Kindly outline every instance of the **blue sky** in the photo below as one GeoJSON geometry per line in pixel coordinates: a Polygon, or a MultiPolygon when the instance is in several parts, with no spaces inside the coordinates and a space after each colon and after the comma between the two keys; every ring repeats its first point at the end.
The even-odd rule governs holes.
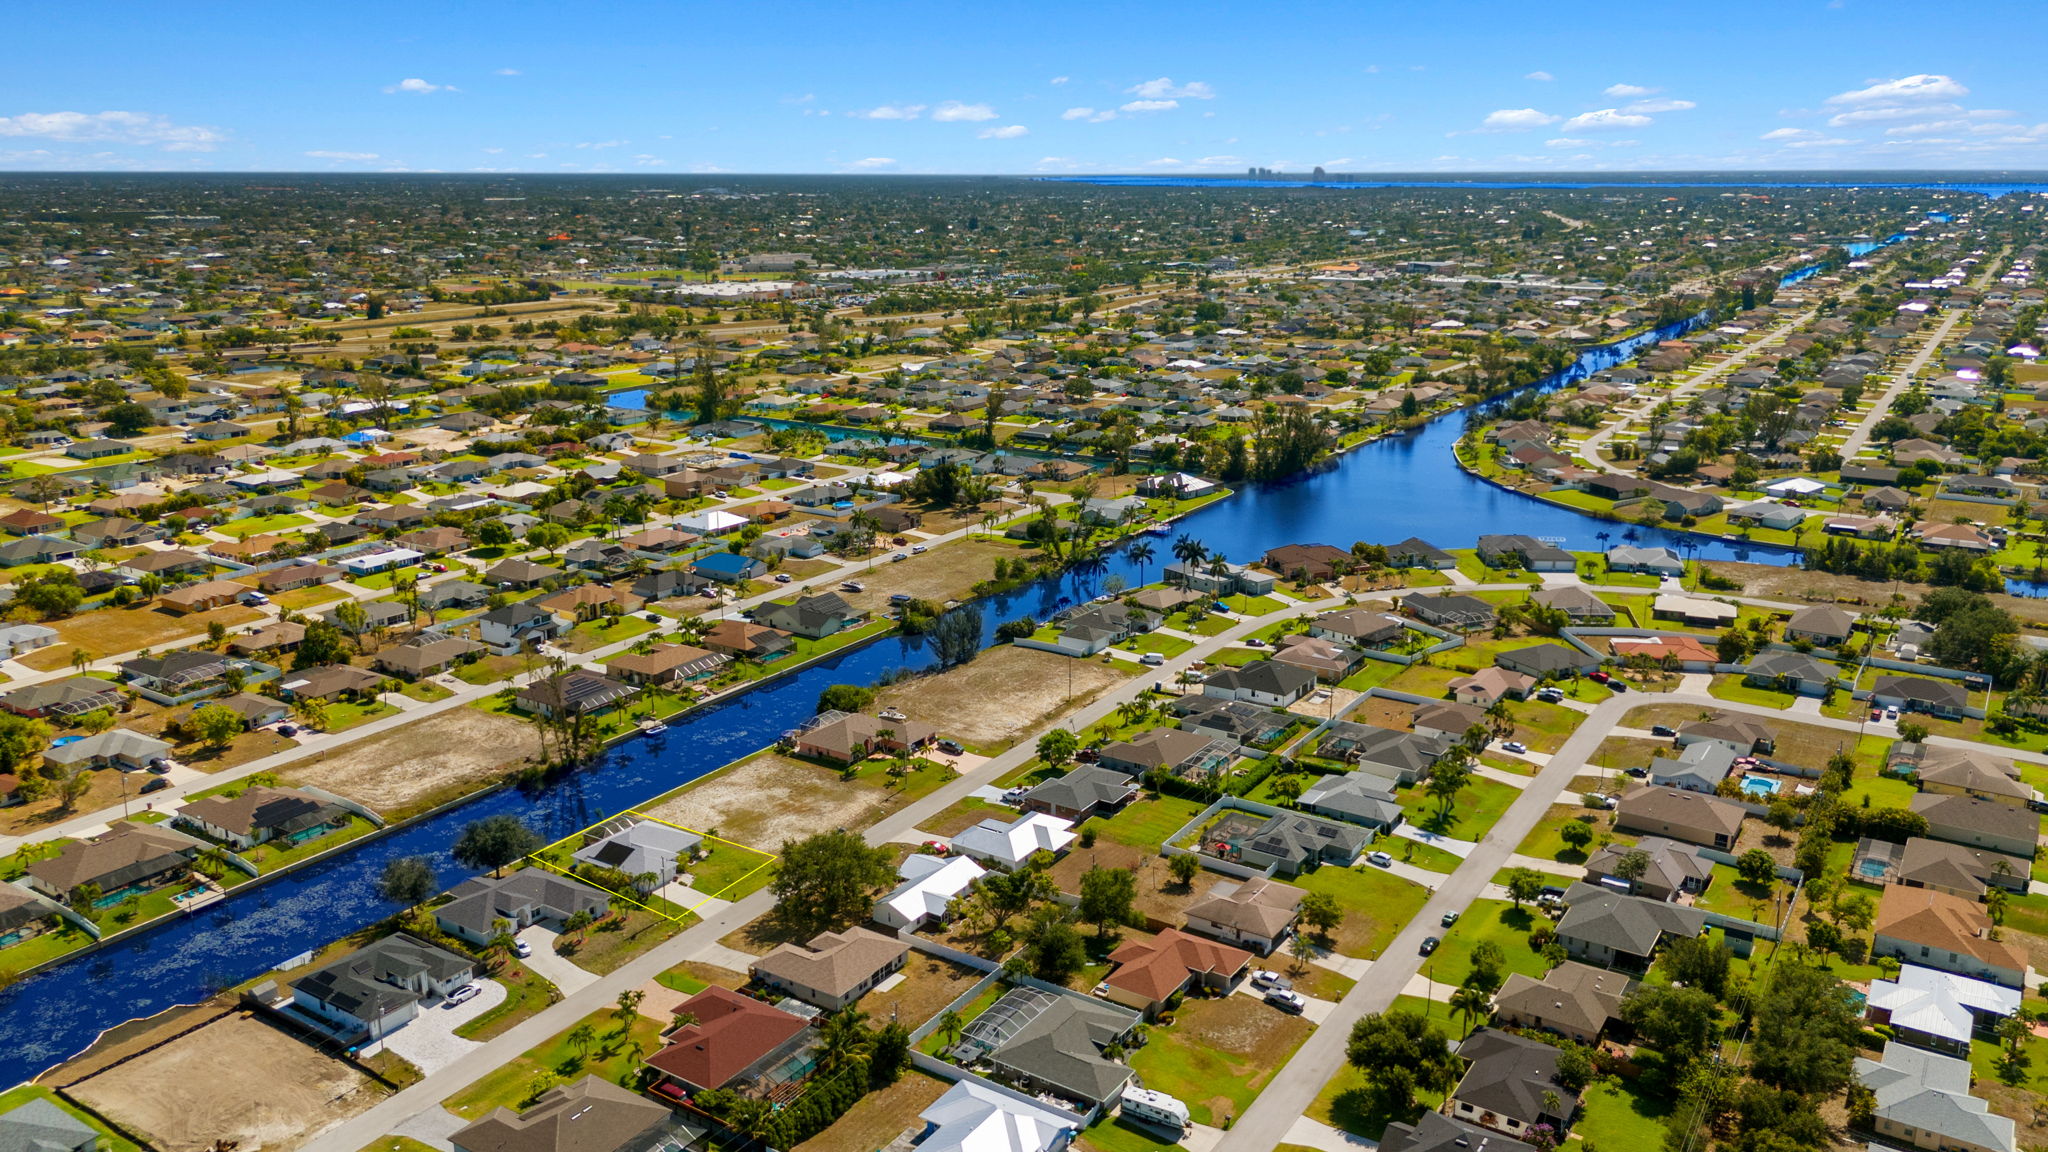
{"type": "Polygon", "coordinates": [[[107,2],[38,7],[33,20],[14,23],[0,90],[0,169],[626,172],[1033,173],[1242,171],[1247,166],[1340,171],[1834,169],[2048,169],[2048,88],[2039,83],[2039,4],[1997,0],[1950,6],[1870,0],[1736,0],[1709,7],[1662,0],[1546,6],[1485,0],[1327,3],[700,3],[695,0],[593,0],[577,4],[354,1],[326,6],[212,0],[182,9],[107,2]]]}

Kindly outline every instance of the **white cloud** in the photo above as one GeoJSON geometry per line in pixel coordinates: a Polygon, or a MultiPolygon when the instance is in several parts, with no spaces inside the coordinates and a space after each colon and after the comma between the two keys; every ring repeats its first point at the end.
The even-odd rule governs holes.
{"type": "Polygon", "coordinates": [[[1127,102],[1119,106],[1118,110],[1127,113],[1145,113],[1172,110],[1179,107],[1178,101],[1173,99],[1141,99],[1127,102]]]}
{"type": "Polygon", "coordinates": [[[1850,109],[1836,114],[1828,122],[1831,126],[1844,127],[1858,124],[1922,118],[1932,115],[1961,114],[1964,108],[1950,101],[1909,106],[1893,105],[1883,105],[1850,109]]]}
{"type": "Polygon", "coordinates": [[[97,141],[158,147],[169,152],[199,152],[212,150],[227,139],[227,133],[211,127],[176,124],[163,115],[118,111],[86,112],[65,111],[45,113],[25,113],[0,119],[0,137],[33,137],[72,142],[97,141]]]}
{"type": "Polygon", "coordinates": [[[1525,74],[1524,79],[1535,81],[1549,82],[1556,78],[1549,71],[1538,70],[1525,74]]]}
{"type": "Polygon", "coordinates": [[[1532,108],[1496,110],[1487,115],[1481,124],[1483,129],[1494,131],[1521,131],[1556,123],[1561,118],[1532,108]]]}
{"type": "Polygon", "coordinates": [[[850,167],[858,169],[873,169],[893,165],[897,162],[893,158],[881,157],[869,157],[851,162],[850,167]]]}
{"type": "Polygon", "coordinates": [[[1183,160],[1171,157],[1164,157],[1147,162],[1146,166],[1152,168],[1168,168],[1192,170],[1236,169],[1246,167],[1247,161],[1242,157],[1231,155],[1213,155],[1191,160],[1183,160]]]}
{"type": "Polygon", "coordinates": [[[495,73],[497,75],[510,77],[523,75],[522,71],[517,68],[498,68],[495,73]]]}
{"type": "Polygon", "coordinates": [[[978,122],[996,119],[998,114],[992,107],[984,103],[969,104],[956,101],[948,101],[939,105],[932,113],[932,119],[941,122],[978,122]]]}
{"type": "Polygon", "coordinates": [[[1618,109],[1611,108],[1586,112],[1574,117],[1564,123],[1563,129],[1566,133],[1581,131],[1621,129],[1647,126],[1653,122],[1650,116],[1624,112],[1618,109]]]}
{"type": "MultiPolygon", "coordinates": [[[[1905,136],[1925,136],[1944,133],[1966,132],[1976,130],[1980,127],[1968,121],[1951,119],[1892,126],[1884,130],[1885,135],[1894,137],[1905,136]]],[[[1983,126],[2001,131],[2005,130],[2005,126],[1983,126]]]]}
{"type": "Polygon", "coordinates": [[[1070,121],[1077,120],[1083,120],[1089,122],[1101,122],[1116,119],[1116,112],[1112,110],[1098,110],[1094,108],[1083,106],[1068,108],[1061,115],[1061,119],[1070,121]]]}
{"type": "Polygon", "coordinates": [[[1968,89],[1949,76],[1938,74],[1916,74],[1902,78],[1873,81],[1866,87],[1841,93],[1827,99],[1828,104],[1889,104],[1935,100],[1952,100],[1968,94],[1968,89]]]}
{"type": "Polygon", "coordinates": [[[1592,142],[1584,139],[1566,138],[1556,138],[1545,141],[1546,147],[1559,148],[1579,148],[1589,146],[1592,142]]]}
{"type": "Polygon", "coordinates": [[[1068,84],[1070,77],[1063,75],[1052,78],[1049,82],[1052,86],[1058,86],[1068,84]]]}
{"type": "Polygon", "coordinates": [[[1029,134],[1029,129],[1022,125],[1009,125],[984,129],[978,134],[979,138],[988,139],[1013,139],[1023,137],[1029,134]]]}
{"type": "Polygon", "coordinates": [[[451,85],[439,85],[420,78],[406,78],[393,85],[384,86],[383,91],[388,94],[402,93],[423,95],[441,91],[458,91],[451,85]]]}
{"type": "Polygon", "coordinates": [[[730,170],[714,163],[698,162],[689,166],[689,171],[695,173],[722,173],[730,170]]]}
{"type": "Polygon", "coordinates": [[[302,154],[310,158],[340,161],[365,162],[379,160],[379,154],[372,152],[358,152],[327,150],[308,150],[302,154]]]}
{"type": "Polygon", "coordinates": [[[1192,82],[1182,85],[1175,85],[1170,78],[1161,77],[1135,85],[1127,90],[1129,94],[1150,100],[1201,99],[1213,99],[1215,94],[1211,86],[1204,82],[1192,82]]]}
{"type": "Polygon", "coordinates": [[[1604,95],[1613,98],[1621,99],[1648,96],[1660,91],[1660,89],[1623,83],[1618,83],[1608,87],[1604,91],[1604,95]]]}
{"type": "Polygon", "coordinates": [[[1624,108],[1625,112],[1642,114],[1663,113],[1692,110],[1697,107],[1696,103],[1689,100],[1664,98],[1635,101],[1624,108]]]}
{"type": "Polygon", "coordinates": [[[1844,146],[1855,142],[1850,140],[1828,136],[1823,133],[1808,129],[1787,127],[1775,129],[1763,134],[1758,138],[1790,148],[1815,148],[1844,146]]]}
{"type": "Polygon", "coordinates": [[[905,105],[883,105],[869,110],[857,110],[847,114],[851,116],[866,119],[900,121],[916,120],[927,107],[921,104],[907,104],[905,105]]]}

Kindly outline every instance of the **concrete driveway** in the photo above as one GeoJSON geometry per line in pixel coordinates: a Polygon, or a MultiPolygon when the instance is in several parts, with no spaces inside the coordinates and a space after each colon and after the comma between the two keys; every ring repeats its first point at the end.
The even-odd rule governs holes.
{"type": "Polygon", "coordinates": [[[484,979],[476,982],[479,992],[474,998],[453,1007],[440,1003],[433,1006],[423,1006],[415,1019],[385,1039],[382,1045],[429,1074],[449,1065],[480,1047],[482,1043],[454,1036],[454,1029],[476,1018],[504,1001],[508,993],[503,985],[493,980],[484,979]]]}
{"type": "Polygon", "coordinates": [[[566,996],[596,981],[598,976],[575,965],[568,959],[557,954],[555,944],[559,934],[540,925],[533,925],[519,932],[516,938],[531,945],[532,954],[523,961],[529,969],[551,981],[566,996]]]}

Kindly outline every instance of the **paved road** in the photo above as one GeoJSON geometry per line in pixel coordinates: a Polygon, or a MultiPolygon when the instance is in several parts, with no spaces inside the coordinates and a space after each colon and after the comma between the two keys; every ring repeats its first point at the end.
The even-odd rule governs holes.
{"type": "Polygon", "coordinates": [[[1364,1016],[1387,1009],[1422,967],[1421,940],[1435,932],[1444,913],[1463,910],[1482,895],[1496,873],[1507,866],[1514,849],[1528,836],[1622,715],[1646,699],[1630,693],[1601,702],[1550,759],[1472,853],[1440,886],[1418,914],[1400,931],[1372,966],[1223,1137],[1215,1152],[1266,1152],[1281,1140],[1344,1061],[1345,1044],[1353,1024],[1364,1016]]]}
{"type": "MultiPolygon", "coordinates": [[[[1839,452],[1846,460],[1854,457],[1865,448],[1875,427],[1890,413],[1892,403],[1920,377],[1930,359],[1940,350],[1952,331],[1963,319],[1967,310],[1952,310],[1945,315],[1934,332],[1927,337],[1917,353],[1908,364],[1896,373],[1890,385],[1845,440],[1839,452]]],[[[2001,262],[2000,256],[1986,262],[1974,286],[1981,288],[1990,282],[2001,262]]]]}

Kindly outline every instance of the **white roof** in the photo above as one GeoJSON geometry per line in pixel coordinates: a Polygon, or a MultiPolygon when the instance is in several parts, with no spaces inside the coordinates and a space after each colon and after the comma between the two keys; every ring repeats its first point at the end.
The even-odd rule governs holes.
{"type": "Polygon", "coordinates": [[[1890,1011],[1893,1025],[1959,1042],[1968,1042],[1973,1034],[1972,1009],[2003,1017],[2015,1013],[2021,1005],[2021,992],[1984,981],[1916,965],[1904,965],[1897,981],[1873,980],[1868,993],[1868,1007],[1890,1011]]]}
{"type": "Polygon", "coordinates": [[[1063,1110],[1011,1096],[972,1079],[955,1082],[943,1095],[919,1115],[933,1130],[918,1144],[919,1152],[1044,1152],[1060,1141],[1062,1133],[1079,1129],[1080,1118],[1063,1110]]]}
{"type": "Polygon", "coordinates": [[[714,509],[679,519],[678,525],[688,530],[703,533],[721,532],[742,526],[748,522],[746,518],[721,510],[714,509]]]}
{"type": "Polygon", "coordinates": [[[998,819],[989,819],[956,835],[951,842],[954,849],[982,859],[988,859],[1010,866],[1016,866],[1041,849],[1057,853],[1075,840],[1071,821],[1044,813],[1034,813],[1006,823],[998,819]]]}
{"type": "Polygon", "coordinates": [[[1790,477],[1772,483],[1766,486],[1766,491],[1778,494],[1808,495],[1824,491],[1827,485],[1819,481],[1803,477],[1790,477]]]}
{"type": "Polygon", "coordinates": [[[905,881],[878,901],[895,911],[906,921],[915,921],[926,916],[942,916],[953,898],[974,885],[986,872],[978,863],[964,857],[947,858],[915,853],[899,865],[899,874],[905,881]]]}
{"type": "Polygon", "coordinates": [[[423,558],[424,553],[409,548],[397,547],[374,553],[347,557],[336,561],[339,565],[354,572],[362,572],[374,568],[406,565],[423,558]]]}

